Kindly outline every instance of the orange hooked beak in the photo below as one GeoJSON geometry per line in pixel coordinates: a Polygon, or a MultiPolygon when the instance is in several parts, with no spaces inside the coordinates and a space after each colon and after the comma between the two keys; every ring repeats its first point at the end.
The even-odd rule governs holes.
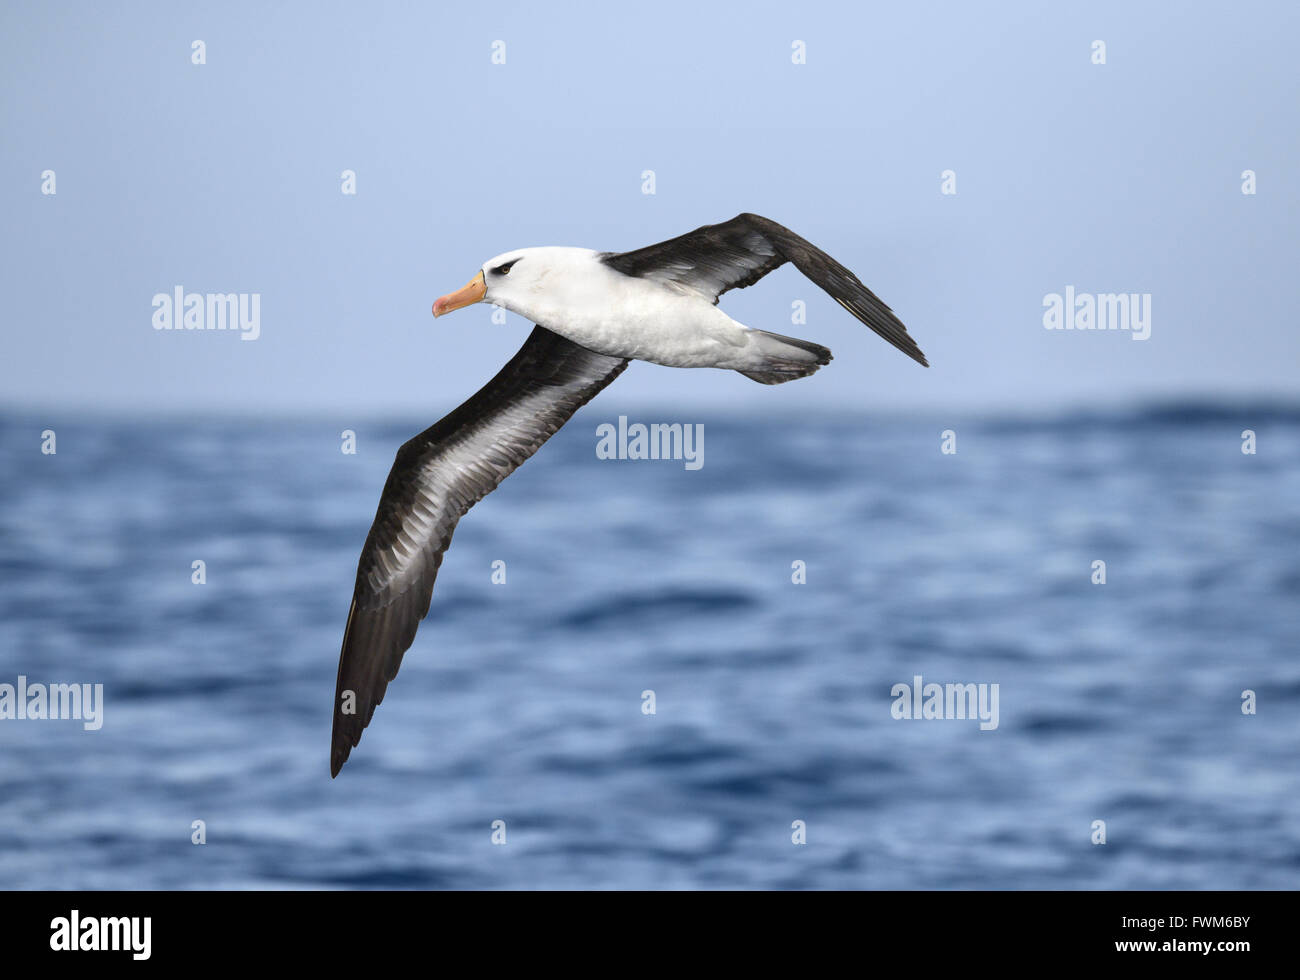
{"type": "Polygon", "coordinates": [[[483,300],[486,293],[486,286],[484,274],[481,270],[472,280],[459,290],[438,298],[433,305],[432,311],[434,318],[483,300]]]}

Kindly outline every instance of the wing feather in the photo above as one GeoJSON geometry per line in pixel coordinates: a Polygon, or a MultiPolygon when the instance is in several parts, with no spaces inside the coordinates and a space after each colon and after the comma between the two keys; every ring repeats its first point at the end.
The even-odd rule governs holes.
{"type": "Polygon", "coordinates": [[[459,519],[529,457],[579,409],[625,370],[628,360],[592,352],[538,325],[512,360],[467,402],[399,448],[360,558],[339,661],[331,749],[331,775],[336,776],[371,720],[430,606],[435,577],[459,519]]]}
{"type": "Polygon", "coordinates": [[[703,227],[676,238],[624,253],[602,253],[601,261],[627,275],[656,280],[680,288],[693,289],[716,303],[721,295],[731,289],[748,287],[786,262],[792,262],[800,272],[840,303],[848,312],[894,346],[924,366],[929,366],[924,354],[891,309],[866,287],[852,272],[816,246],[777,222],[752,213],[743,213],[729,221],[703,227]]]}

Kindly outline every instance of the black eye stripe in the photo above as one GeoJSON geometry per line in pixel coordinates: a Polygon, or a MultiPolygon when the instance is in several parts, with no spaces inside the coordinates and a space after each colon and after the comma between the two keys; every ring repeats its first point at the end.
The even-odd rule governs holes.
{"type": "Polygon", "coordinates": [[[519,260],[513,260],[502,265],[493,270],[493,273],[501,276],[507,275],[513,266],[519,260]]]}

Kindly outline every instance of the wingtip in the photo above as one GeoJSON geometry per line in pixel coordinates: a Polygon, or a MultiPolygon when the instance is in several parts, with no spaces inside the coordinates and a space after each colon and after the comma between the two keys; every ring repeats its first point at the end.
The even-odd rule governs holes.
{"type": "Polygon", "coordinates": [[[331,779],[336,778],[347,760],[350,753],[346,746],[336,745],[332,747],[330,762],[331,779]]]}

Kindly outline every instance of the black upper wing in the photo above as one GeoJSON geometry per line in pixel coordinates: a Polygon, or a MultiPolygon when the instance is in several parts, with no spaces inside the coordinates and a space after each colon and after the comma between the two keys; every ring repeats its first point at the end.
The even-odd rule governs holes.
{"type": "Polygon", "coordinates": [[[359,561],[355,588],[340,655],[331,749],[331,774],[336,776],[373,716],[429,608],[436,575],[459,518],[524,462],[582,406],[624,371],[628,360],[595,353],[538,326],[512,360],[486,385],[460,407],[399,448],[359,561]]]}
{"type": "Polygon", "coordinates": [[[723,292],[749,286],[788,261],[857,318],[898,349],[927,367],[926,357],[893,312],[850,271],[826,253],[782,225],[756,214],[744,213],[726,222],[702,227],[685,235],[629,252],[601,254],[602,262],[625,274],[660,281],[695,290],[716,302],[723,292]]]}

